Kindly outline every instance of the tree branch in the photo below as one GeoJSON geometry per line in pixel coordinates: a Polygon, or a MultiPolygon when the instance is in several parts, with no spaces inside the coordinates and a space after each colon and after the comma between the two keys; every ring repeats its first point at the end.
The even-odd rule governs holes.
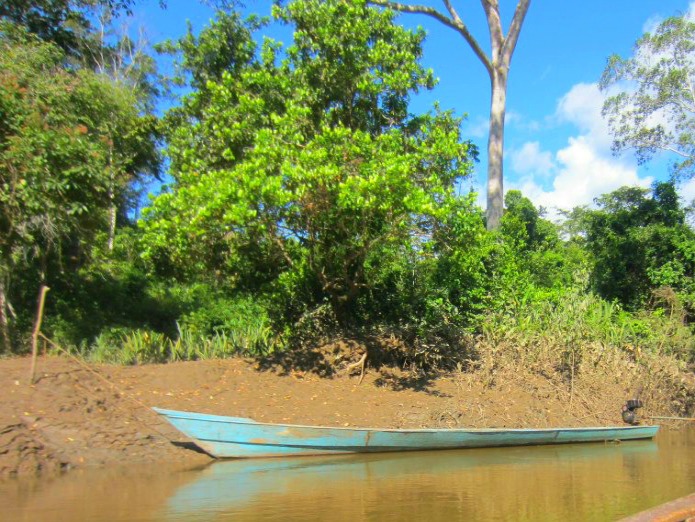
{"type": "Polygon", "coordinates": [[[669,152],[686,159],[695,159],[694,155],[677,149],[671,146],[656,142],[642,141],[636,141],[629,142],[628,138],[629,143],[616,149],[619,151],[629,149],[639,150],[642,149],[660,150],[665,152],[669,152]]]}
{"type": "Polygon", "coordinates": [[[504,62],[509,65],[513,53],[527,12],[530,4],[530,0],[519,0],[503,47],[502,54],[504,62]]]}
{"type": "Polygon", "coordinates": [[[451,5],[449,0],[443,0],[447,9],[452,17],[448,17],[432,7],[419,5],[409,5],[387,0],[367,0],[372,4],[387,7],[400,12],[422,14],[432,17],[447,26],[453,29],[463,36],[487,70],[489,74],[492,74],[492,64],[490,59],[470,32],[451,5]]]}
{"type": "Polygon", "coordinates": [[[684,158],[691,159],[693,159],[693,155],[680,151],[679,150],[669,146],[667,146],[653,145],[657,148],[664,151],[673,153],[684,158]]]}
{"type": "Polygon", "coordinates": [[[454,29],[464,36],[464,38],[486,68],[489,74],[492,74],[492,63],[490,57],[487,56],[461,19],[452,4],[450,0],[443,0],[446,7],[450,14],[455,25],[454,29]]]}
{"type": "MultiPolygon", "coordinates": [[[[264,219],[268,233],[266,234],[270,240],[274,243],[279,250],[280,253],[290,267],[294,266],[294,262],[292,258],[287,251],[283,242],[279,236],[277,232],[277,224],[271,219],[264,219]]],[[[261,214],[260,208],[256,205],[256,210],[259,215],[261,214]]]]}
{"type": "Polygon", "coordinates": [[[490,34],[491,50],[491,55],[493,66],[500,64],[499,60],[504,43],[504,36],[501,24],[501,20],[499,14],[499,7],[498,0],[481,0],[488,24],[490,34]]]}

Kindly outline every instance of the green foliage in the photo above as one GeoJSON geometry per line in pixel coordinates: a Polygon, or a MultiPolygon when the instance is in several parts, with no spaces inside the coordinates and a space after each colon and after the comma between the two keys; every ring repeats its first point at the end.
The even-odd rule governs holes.
{"type": "MultiPolygon", "coordinates": [[[[159,52],[177,56],[181,59],[177,64],[177,75],[172,79],[178,84],[189,84],[198,94],[187,99],[200,103],[202,92],[209,92],[208,82],[220,82],[225,74],[235,76],[239,75],[243,69],[254,61],[256,46],[252,39],[252,33],[262,27],[263,22],[253,17],[243,22],[237,13],[218,11],[216,18],[198,37],[193,32],[192,27],[189,23],[186,35],[177,41],[168,40],[157,46],[159,52]]],[[[190,105],[187,110],[191,110],[190,105]]]]}
{"type": "Polygon", "coordinates": [[[537,250],[543,248],[551,247],[558,243],[559,239],[556,228],[549,222],[541,218],[541,213],[528,198],[524,197],[519,190],[509,190],[505,196],[505,204],[506,210],[503,216],[501,227],[501,232],[506,241],[512,241],[518,250],[527,251],[537,250]]]}
{"type": "Polygon", "coordinates": [[[658,152],[666,152],[674,156],[673,165],[675,174],[691,177],[695,172],[695,147],[692,91],[690,87],[695,79],[695,70],[692,58],[695,47],[695,24],[686,16],[668,18],[661,22],[653,34],[647,33],[636,42],[633,56],[627,60],[615,55],[610,57],[601,81],[601,89],[610,91],[615,85],[622,89],[619,93],[607,97],[603,110],[614,137],[614,150],[619,151],[634,147],[639,162],[646,162],[658,152]]]}
{"type": "MultiPolygon", "coordinates": [[[[443,111],[411,118],[406,110],[409,93],[432,84],[431,73],[418,65],[422,33],[410,33],[392,24],[392,14],[365,7],[364,2],[319,2],[306,0],[275,9],[275,15],[297,27],[294,41],[281,65],[276,64],[278,45],[267,40],[259,60],[249,60],[250,34],[236,17],[222,17],[196,40],[200,45],[228,33],[247,40],[225,48],[230,60],[239,60],[225,68],[215,61],[204,88],[193,93],[175,113],[169,149],[176,184],[152,204],[143,223],[147,250],[146,255],[162,270],[182,275],[212,271],[229,285],[241,289],[266,289],[276,301],[298,304],[281,312],[286,320],[296,319],[309,307],[328,300],[343,325],[355,321],[359,315],[358,304],[379,282],[370,280],[372,260],[388,251],[405,252],[424,248],[438,221],[442,221],[453,201],[455,182],[469,173],[472,148],[460,138],[460,120],[443,111]]],[[[194,54],[183,62],[198,68],[200,48],[185,40],[180,48],[194,54]]]]}
{"type": "Polygon", "coordinates": [[[683,324],[681,316],[659,312],[643,312],[636,314],[625,311],[619,304],[608,302],[590,293],[570,289],[551,296],[547,294],[528,295],[515,309],[512,315],[494,313],[489,316],[482,329],[482,338],[491,345],[509,346],[528,359],[527,363],[548,362],[553,359],[547,352],[556,350],[567,366],[578,365],[584,352],[598,348],[605,351],[620,350],[628,353],[637,358],[644,352],[679,356],[686,361],[695,358],[695,344],[691,329],[683,324]]]}
{"type": "Polygon", "coordinates": [[[624,187],[597,199],[598,210],[586,211],[582,217],[586,231],[586,246],[593,257],[594,267],[592,275],[592,283],[597,292],[606,299],[617,300],[629,309],[636,310],[648,305],[653,290],[666,286],[689,293],[693,285],[695,236],[691,228],[685,224],[685,214],[679,203],[673,183],[656,183],[650,195],[645,189],[624,187]]]}
{"type": "Polygon", "coordinates": [[[177,290],[165,281],[152,281],[138,258],[136,241],[130,229],[124,227],[117,236],[113,251],[109,252],[106,248],[105,233],[98,234],[92,250],[88,254],[90,262],[76,270],[67,272],[53,278],[51,296],[47,303],[44,330],[61,344],[68,346],[90,341],[106,328],[145,329],[158,331],[173,337],[176,332],[175,320],[193,305],[190,300],[176,294],[177,290]]]}
{"type": "Polygon", "coordinates": [[[491,275],[495,285],[492,295],[496,298],[487,305],[498,310],[523,300],[528,293],[540,292],[550,295],[556,294],[564,289],[575,287],[589,267],[587,257],[582,248],[572,241],[561,241],[559,227],[542,217],[543,210],[535,208],[531,201],[518,191],[510,190],[506,196],[506,210],[502,218],[499,237],[500,241],[495,255],[497,275],[491,275]]]}
{"type": "Polygon", "coordinates": [[[36,243],[48,245],[78,229],[93,228],[94,215],[106,204],[107,183],[106,168],[107,155],[100,131],[93,125],[102,106],[110,101],[108,87],[95,74],[66,72],[60,65],[61,54],[57,49],[26,36],[17,41],[0,39],[0,113],[3,119],[0,134],[0,163],[2,216],[0,223],[0,245],[5,263],[9,263],[10,258],[22,244],[36,243]]]}
{"type": "MultiPolygon", "coordinates": [[[[270,39],[255,43],[266,21],[222,11],[206,30],[160,46],[179,58],[178,83],[191,89],[160,123],[151,115],[154,71],[146,54],[105,67],[75,56],[20,27],[3,22],[0,39],[0,341],[7,345],[7,318],[20,334],[30,329],[36,282],[47,281],[52,288],[43,325],[47,335],[95,361],[137,365],[240,355],[263,356],[280,349],[315,347],[342,335],[379,347],[384,358],[417,369],[465,366],[484,354],[480,343],[532,363],[548,361],[571,377],[589,358],[598,365],[606,354],[623,352],[636,361],[645,353],[666,354],[688,362],[695,358],[690,323],[695,306],[695,241],[672,183],[657,183],[651,191],[626,187],[597,199],[598,209],[575,208],[561,228],[543,217],[545,213],[518,191],[508,191],[500,229],[489,233],[474,194],[456,194],[469,172],[477,150],[460,135],[461,119],[435,106],[430,113],[414,115],[408,111],[411,95],[434,86],[433,73],[420,65],[424,33],[394,26],[392,11],[369,8],[363,0],[298,0],[273,7],[275,20],[294,27],[294,39],[287,47],[270,39]],[[133,182],[157,171],[159,129],[165,130],[172,183],[146,210],[136,228],[125,216],[133,182]],[[116,212],[121,216],[120,229],[113,227],[116,212]]],[[[84,26],[79,52],[104,51],[110,60],[123,50],[135,50],[131,41],[91,36],[84,26]]],[[[87,2],[17,3],[17,17],[30,6],[59,9],[87,9],[87,2]]]]}
{"type": "Polygon", "coordinates": [[[240,325],[238,329],[230,329],[216,332],[212,335],[201,335],[182,327],[180,328],[178,338],[171,342],[171,355],[170,360],[196,360],[231,357],[237,355],[253,356],[258,357],[265,356],[283,347],[269,325],[256,323],[240,325]]]}
{"type": "Polygon", "coordinates": [[[271,353],[280,346],[268,326],[256,323],[252,325],[242,325],[237,329],[230,329],[216,332],[212,335],[201,334],[194,330],[179,326],[177,338],[173,339],[160,332],[149,330],[121,328],[106,328],[98,335],[90,346],[82,351],[93,362],[133,365],[179,361],[224,358],[240,355],[261,356],[271,353]]]}
{"type": "Polygon", "coordinates": [[[432,72],[422,68],[419,61],[422,56],[423,29],[414,32],[406,31],[393,23],[394,15],[390,10],[382,11],[368,7],[365,1],[359,0],[322,2],[315,0],[292,1],[287,7],[274,6],[275,17],[295,27],[294,43],[287,51],[289,59],[284,65],[293,68],[298,105],[308,109],[310,122],[316,129],[326,123],[377,134],[388,128],[402,124],[407,118],[408,94],[421,88],[430,89],[435,84],[432,72]]]}
{"type": "Polygon", "coordinates": [[[179,320],[179,333],[182,338],[182,331],[204,338],[219,336],[224,336],[235,349],[244,353],[263,353],[268,348],[271,330],[269,317],[266,306],[249,297],[241,296],[233,299],[227,297],[211,298],[205,303],[194,310],[182,316],[179,320]]]}
{"type": "Polygon", "coordinates": [[[155,120],[140,114],[138,99],[134,91],[104,76],[85,69],[64,68],[64,53],[52,44],[40,41],[20,28],[3,22],[0,32],[0,282],[0,327],[8,323],[10,301],[30,300],[35,290],[29,285],[23,294],[9,294],[13,281],[47,281],[54,287],[68,284],[74,273],[87,261],[88,245],[98,241],[99,232],[108,228],[108,212],[125,196],[129,182],[136,173],[157,167],[157,155],[153,139],[155,120]]]}
{"type": "Polygon", "coordinates": [[[69,55],[81,57],[91,29],[90,17],[95,7],[103,8],[113,14],[122,11],[129,12],[135,0],[0,0],[0,20],[6,20],[22,26],[29,32],[48,42],[52,43],[69,55]]]}
{"type": "Polygon", "coordinates": [[[112,328],[104,331],[96,338],[89,354],[90,358],[95,361],[131,365],[154,363],[162,363],[169,360],[170,341],[162,333],[145,330],[132,330],[112,328]]]}

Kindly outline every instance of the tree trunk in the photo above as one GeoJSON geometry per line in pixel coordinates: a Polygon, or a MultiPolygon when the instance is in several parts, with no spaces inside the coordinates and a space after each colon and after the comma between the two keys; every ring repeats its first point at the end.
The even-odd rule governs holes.
{"type": "Polygon", "coordinates": [[[109,197],[109,225],[107,249],[109,253],[113,252],[116,231],[117,209],[115,198],[115,175],[113,163],[113,147],[111,147],[109,155],[110,175],[110,181],[108,197],[109,197]]]}
{"type": "Polygon", "coordinates": [[[503,212],[504,201],[503,182],[503,151],[507,80],[508,69],[502,65],[493,68],[491,75],[491,102],[488,147],[488,172],[487,195],[487,209],[486,213],[488,230],[495,230],[499,228],[503,212]]]}
{"type": "Polygon", "coordinates": [[[6,291],[4,281],[0,276],[0,348],[2,352],[6,354],[11,353],[10,331],[9,324],[8,313],[9,307],[6,295],[6,291]]]}
{"type": "Polygon", "coordinates": [[[117,212],[117,208],[114,202],[113,192],[109,196],[112,202],[109,209],[109,226],[107,248],[108,252],[113,253],[116,230],[117,212]]]}
{"type": "Polygon", "coordinates": [[[495,230],[499,228],[503,211],[503,144],[507,81],[509,68],[514,50],[531,0],[519,0],[506,38],[504,34],[499,9],[499,0],[480,0],[486,15],[491,40],[491,52],[489,57],[471,33],[452,4],[451,0],[444,0],[447,15],[432,7],[423,5],[410,5],[391,0],[367,0],[372,4],[389,7],[400,12],[424,14],[433,18],[461,34],[484,65],[491,79],[492,89],[489,138],[488,145],[488,162],[487,230],[495,230]]]}

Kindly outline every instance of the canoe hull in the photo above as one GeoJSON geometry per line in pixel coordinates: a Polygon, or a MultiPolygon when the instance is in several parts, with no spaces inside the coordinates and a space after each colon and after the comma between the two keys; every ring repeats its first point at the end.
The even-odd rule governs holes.
{"type": "Polygon", "coordinates": [[[659,426],[637,426],[604,428],[510,429],[420,429],[408,430],[356,428],[338,428],[258,423],[250,419],[211,415],[154,408],[156,412],[166,418],[173,426],[193,440],[210,455],[217,458],[238,458],[324,455],[354,453],[408,451],[533,445],[649,439],[656,435],[659,426]]]}

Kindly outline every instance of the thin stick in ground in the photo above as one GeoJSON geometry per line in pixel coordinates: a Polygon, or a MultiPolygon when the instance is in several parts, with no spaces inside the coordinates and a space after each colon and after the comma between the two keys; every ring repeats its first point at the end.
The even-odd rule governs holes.
{"type": "Polygon", "coordinates": [[[32,357],[29,383],[33,384],[35,383],[36,363],[38,352],[38,338],[40,334],[46,294],[49,290],[49,286],[42,284],[40,288],[39,294],[37,314],[33,332],[32,335],[32,357]]]}

